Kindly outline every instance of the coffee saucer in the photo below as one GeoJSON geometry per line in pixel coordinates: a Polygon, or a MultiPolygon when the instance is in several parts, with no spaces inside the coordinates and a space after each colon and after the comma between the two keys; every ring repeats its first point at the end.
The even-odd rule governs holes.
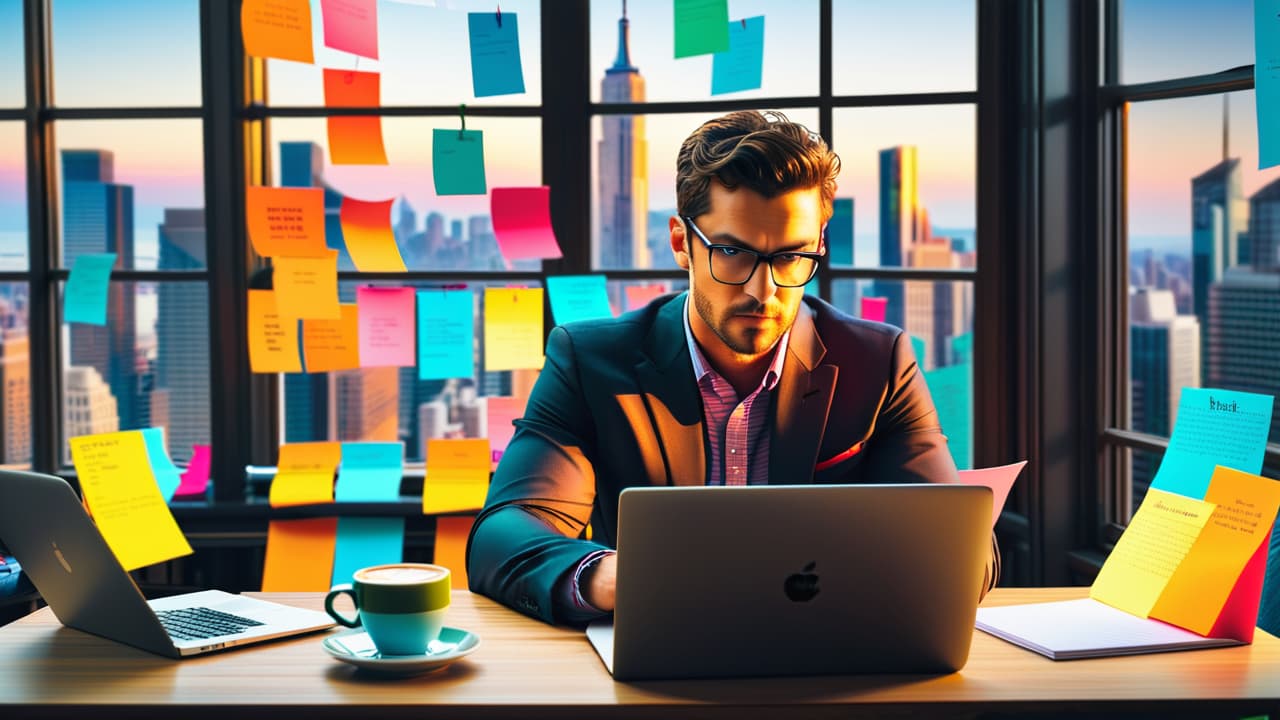
{"type": "Polygon", "coordinates": [[[323,649],[330,655],[339,660],[373,672],[402,675],[419,674],[441,669],[474,651],[479,645],[479,636],[464,630],[444,626],[441,631],[439,639],[431,643],[426,654],[405,656],[383,656],[376,648],[364,629],[360,628],[327,637],[322,642],[323,649]]]}

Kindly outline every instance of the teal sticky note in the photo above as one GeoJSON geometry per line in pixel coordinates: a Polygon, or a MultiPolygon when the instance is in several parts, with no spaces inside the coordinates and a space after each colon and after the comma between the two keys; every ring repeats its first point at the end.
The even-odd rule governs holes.
{"type": "Polygon", "coordinates": [[[170,502],[181,482],[181,472],[168,456],[162,429],[153,427],[141,430],[147,452],[150,465],[165,502],[170,502]]]}
{"type": "Polygon", "coordinates": [[[435,129],[433,133],[433,154],[432,165],[435,190],[437,195],[483,195],[487,193],[484,159],[483,131],[435,129]]]}
{"type": "Polygon", "coordinates": [[[381,517],[338,517],[335,551],[331,584],[351,583],[356,570],[373,565],[403,562],[404,530],[404,517],[385,518],[381,517]]]}
{"type": "Polygon", "coordinates": [[[917,362],[924,366],[927,349],[927,343],[925,339],[914,336],[910,336],[913,352],[917,358],[917,362]]]}
{"type": "Polygon", "coordinates": [[[724,52],[729,50],[728,9],[728,0],[674,0],[674,57],[679,58],[724,52]]]}
{"type": "Polygon", "coordinates": [[[1167,449],[1150,487],[1196,499],[1203,499],[1209,485],[1215,466],[1220,465],[1256,475],[1261,471],[1270,427],[1274,400],[1273,396],[1227,390],[1203,388],[1182,388],[1173,431],[1167,449]]]}
{"type": "Polygon", "coordinates": [[[969,362],[925,371],[924,376],[938,413],[939,422],[958,469],[972,469],[973,439],[973,412],[972,367],[969,362]]]}
{"type": "Polygon", "coordinates": [[[972,333],[965,333],[951,338],[951,346],[953,355],[956,363],[969,362],[972,360],[972,333]]]}
{"type": "Polygon", "coordinates": [[[75,260],[66,284],[64,294],[64,322],[76,322],[104,326],[106,323],[110,273],[115,263],[116,257],[115,253],[81,254],[75,260]]]}
{"type": "Polygon", "coordinates": [[[748,90],[760,89],[762,82],[765,19],[763,15],[728,23],[729,50],[713,55],[713,65],[711,94],[715,95],[748,90]]]}
{"type": "Polygon", "coordinates": [[[517,17],[516,13],[478,12],[468,14],[468,18],[473,87],[475,98],[511,94],[520,94],[525,92],[520,53],[517,17]]]}
{"type": "Polygon", "coordinates": [[[561,325],[580,320],[614,317],[608,300],[605,275],[587,275],[585,276],[548,276],[546,279],[552,313],[555,323],[561,325]]]}
{"type": "Polygon", "coordinates": [[[1280,164],[1280,73],[1280,0],[1254,0],[1255,65],[1254,72],[1259,159],[1259,170],[1280,164]]]}
{"type": "Polygon", "coordinates": [[[335,490],[335,502],[378,502],[395,501],[399,499],[399,490],[403,473],[403,463],[404,445],[399,442],[344,442],[341,447],[341,458],[335,490]]]}
{"type": "Polygon", "coordinates": [[[419,379],[471,378],[475,376],[474,365],[474,294],[468,290],[452,291],[424,290],[417,293],[418,343],[418,361],[419,379]]]}

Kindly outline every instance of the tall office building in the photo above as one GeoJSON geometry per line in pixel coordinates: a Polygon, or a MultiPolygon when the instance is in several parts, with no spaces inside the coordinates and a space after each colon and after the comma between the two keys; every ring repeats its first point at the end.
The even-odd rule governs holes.
{"type": "MultiPolygon", "coordinates": [[[[113,252],[117,255],[115,268],[134,268],[133,186],[114,183],[113,156],[111,152],[99,150],[63,150],[63,235],[64,263],[70,268],[81,254],[113,252]]],[[[127,429],[139,427],[143,417],[137,372],[135,293],[132,287],[113,283],[109,294],[106,326],[72,324],[69,330],[70,366],[93,366],[106,382],[116,400],[120,427],[127,429]]]]}
{"type": "MultiPolygon", "coordinates": [[[[1171,291],[1147,287],[1135,290],[1130,296],[1130,344],[1131,428],[1136,431],[1169,437],[1176,420],[1178,401],[1184,387],[1199,387],[1201,378],[1200,323],[1194,315],[1178,314],[1174,295],[1171,291]]],[[[1151,453],[1134,453],[1132,476],[1135,499],[1143,496],[1158,466],[1159,458],[1151,453]]]]}
{"type": "MultiPolygon", "coordinates": [[[[917,152],[915,146],[898,146],[879,151],[879,179],[880,265],[887,267],[906,267],[911,260],[910,251],[914,245],[928,239],[927,221],[919,205],[917,178],[917,152]]],[[[886,322],[904,328],[906,315],[904,282],[896,281],[877,281],[874,295],[887,298],[886,322]]]]}
{"type": "MultiPolygon", "coordinates": [[[[158,285],[157,342],[151,424],[158,425],[166,417],[168,452],[174,460],[188,460],[194,444],[207,444],[210,440],[209,335],[208,291],[202,283],[165,282],[158,285]]],[[[159,267],[166,270],[197,270],[205,267],[206,245],[204,209],[165,209],[164,221],[159,228],[159,267]]]]}
{"type": "Polygon", "coordinates": [[[101,377],[96,368],[89,366],[72,366],[66,370],[64,381],[64,401],[63,418],[66,438],[71,438],[86,435],[114,432],[120,429],[117,401],[108,385],[101,377]]]}
{"type": "Polygon", "coordinates": [[[333,437],[343,441],[375,441],[392,442],[400,440],[398,423],[399,379],[398,367],[376,367],[330,373],[333,383],[333,397],[335,405],[331,414],[336,420],[333,437]]]}
{"type": "MultiPolygon", "coordinates": [[[[1202,328],[1208,330],[1209,287],[1213,284],[1221,281],[1226,270],[1240,264],[1242,252],[1242,236],[1246,232],[1249,215],[1249,204],[1243,196],[1241,167],[1239,158],[1225,158],[1219,163],[1192,180],[1192,306],[1202,328]]],[[[1201,344],[1203,355],[1208,353],[1206,332],[1201,344]]],[[[1147,278],[1148,284],[1154,284],[1155,278],[1147,278]]]]}
{"type": "MultiPolygon", "coordinates": [[[[651,265],[647,234],[648,204],[647,171],[647,147],[643,115],[605,115],[601,117],[602,138],[598,144],[598,206],[596,216],[597,230],[593,261],[595,267],[617,269],[645,268],[651,265]]],[[[623,14],[618,23],[618,52],[614,64],[607,69],[601,85],[602,103],[644,102],[645,97],[644,79],[631,61],[629,50],[629,22],[624,1],[623,14]]]]}
{"type": "Polygon", "coordinates": [[[31,393],[29,343],[25,327],[0,327],[0,466],[21,466],[29,464],[32,458],[31,407],[31,393]]]}

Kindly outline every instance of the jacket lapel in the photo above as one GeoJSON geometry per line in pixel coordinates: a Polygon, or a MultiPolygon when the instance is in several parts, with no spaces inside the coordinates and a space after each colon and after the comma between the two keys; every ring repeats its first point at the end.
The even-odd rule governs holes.
{"type": "Polygon", "coordinates": [[[650,418],[657,435],[657,447],[640,447],[647,467],[655,466],[653,454],[660,453],[667,472],[666,483],[676,485],[704,485],[708,471],[701,397],[695,381],[684,330],[683,314],[686,294],[682,293],[666,303],[660,310],[645,342],[646,356],[636,366],[636,376],[650,418]]]}
{"type": "Polygon", "coordinates": [[[813,471],[824,432],[838,373],[836,365],[822,364],[826,349],[818,335],[808,306],[802,304],[788,341],[787,356],[772,407],[773,419],[770,443],[769,484],[800,484],[812,482],[813,471]]]}

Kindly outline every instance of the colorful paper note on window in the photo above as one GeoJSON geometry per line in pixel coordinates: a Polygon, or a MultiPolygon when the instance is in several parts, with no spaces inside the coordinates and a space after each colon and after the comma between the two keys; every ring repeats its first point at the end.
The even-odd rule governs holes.
{"type": "Polygon", "coordinates": [[[491,456],[491,469],[495,469],[513,436],[515,430],[513,421],[522,417],[526,409],[527,397],[508,397],[490,396],[486,398],[487,404],[487,434],[489,439],[491,456]]]}
{"type": "Polygon", "coordinates": [[[1199,499],[1203,498],[1216,466],[1221,465],[1248,473],[1261,472],[1272,416],[1273,396],[1219,389],[1183,388],[1176,411],[1173,433],[1151,487],[1199,499]]]}
{"type": "Polygon", "coordinates": [[[478,130],[433,129],[432,165],[434,185],[436,195],[482,195],[487,193],[484,158],[484,145],[483,132],[478,130]]]}
{"type": "Polygon", "coordinates": [[[345,243],[356,269],[363,272],[406,272],[406,267],[397,245],[391,223],[391,210],[394,200],[367,202],[347,197],[343,199],[340,212],[340,219],[345,243]]]}
{"type": "Polygon", "coordinates": [[[927,341],[923,338],[912,335],[910,341],[912,347],[913,353],[921,367],[925,365],[927,354],[927,341]]]}
{"type": "Polygon", "coordinates": [[[989,468],[960,471],[958,475],[960,484],[985,486],[991,489],[993,493],[993,500],[991,526],[994,529],[1013,485],[1028,461],[1022,461],[1012,464],[989,468]]]}
{"type": "Polygon", "coordinates": [[[323,188],[286,188],[251,186],[246,189],[246,220],[250,240],[256,253],[264,257],[286,256],[293,257],[325,257],[330,251],[326,246],[324,221],[323,188]]]}
{"type": "Polygon", "coordinates": [[[551,225],[548,186],[517,188],[494,188],[491,194],[491,213],[494,232],[502,255],[508,262],[526,258],[544,259],[563,257],[551,225]]]}
{"type": "Polygon", "coordinates": [[[428,439],[427,444],[426,471],[424,480],[423,503],[423,512],[427,514],[477,510],[483,506],[488,486],[490,470],[490,455],[488,439],[428,439]]]}
{"type": "Polygon", "coordinates": [[[241,7],[241,29],[245,54],[257,57],[269,57],[306,63],[313,63],[312,20],[309,0],[243,0],[241,7]]]}
{"type": "Polygon", "coordinates": [[[765,20],[764,15],[728,22],[729,46],[728,51],[715,53],[713,63],[711,94],[715,95],[757,89],[761,88],[764,50],[765,20]]]}
{"type": "Polygon", "coordinates": [[[632,285],[625,285],[626,310],[630,311],[643,308],[655,299],[669,292],[668,286],[660,283],[632,285]]]}
{"type": "Polygon", "coordinates": [[[469,40],[474,96],[478,97],[525,93],[520,52],[517,16],[513,13],[500,12],[474,12],[468,14],[469,40]]]}
{"type": "Polygon", "coordinates": [[[474,374],[474,294],[469,290],[448,291],[418,290],[418,379],[472,378],[474,374]]]}
{"type": "Polygon", "coordinates": [[[165,503],[153,474],[144,437],[138,430],[70,438],[69,443],[73,461],[85,501],[99,530],[114,554],[127,571],[190,554],[192,550],[165,503]]]}
{"type": "Polygon", "coordinates": [[[1254,47],[1255,51],[1254,80],[1256,107],[1256,125],[1258,136],[1259,170],[1280,164],[1280,0],[1254,0],[1254,47]]]}
{"type": "Polygon", "coordinates": [[[303,346],[307,373],[313,373],[355,369],[360,368],[358,306],[354,303],[340,305],[340,318],[335,320],[317,320],[309,319],[303,321],[303,346]]]}
{"type": "Polygon", "coordinates": [[[403,471],[404,444],[400,442],[343,442],[341,452],[341,460],[335,492],[335,501],[340,502],[392,502],[398,500],[403,471]]]}
{"type": "Polygon", "coordinates": [[[475,516],[446,516],[436,518],[436,533],[435,537],[433,563],[450,569],[452,588],[468,588],[468,578],[465,561],[467,540],[475,520],[475,516]]]}
{"type": "Polygon", "coordinates": [[[360,345],[359,350],[362,367],[412,367],[415,363],[415,301],[413,288],[359,287],[357,291],[357,303],[359,307],[359,327],[360,345]]]}
{"type": "Polygon", "coordinates": [[[679,58],[725,52],[730,50],[728,0],[674,0],[674,57],[679,58]]]}
{"type": "Polygon", "coordinates": [[[248,290],[248,319],[247,328],[251,370],[256,373],[274,373],[301,372],[302,368],[298,352],[297,320],[282,319],[277,311],[274,291],[268,290],[248,290]]]}
{"type": "Polygon", "coordinates": [[[324,517],[298,520],[272,520],[269,524],[264,564],[264,572],[261,590],[265,592],[281,592],[326,591],[330,588],[335,548],[337,518],[324,517]]]}
{"type": "Polygon", "coordinates": [[[181,472],[170,458],[166,446],[163,428],[153,427],[141,430],[146,448],[151,469],[163,499],[167,502],[172,499],[181,483],[181,472]]]}
{"type": "Polygon", "coordinates": [[[324,44],[328,47],[366,57],[374,60],[378,60],[378,30],[376,0],[321,0],[321,11],[323,19],[324,44]]]}
{"type": "Polygon", "coordinates": [[[614,316],[608,298],[605,275],[567,276],[548,275],[547,280],[547,290],[554,321],[559,325],[580,320],[603,318],[610,318],[614,316]]]}
{"type": "Polygon", "coordinates": [[[182,498],[192,498],[205,495],[207,491],[211,468],[211,446],[196,444],[193,448],[192,455],[187,467],[180,477],[180,483],[175,493],[175,497],[182,498]]]}
{"type": "Polygon", "coordinates": [[[277,473],[270,486],[269,495],[270,505],[274,507],[305,504],[330,503],[334,500],[334,479],[341,457],[341,442],[308,442],[282,445],[279,449],[277,473]]]}
{"type": "Polygon", "coordinates": [[[947,444],[957,468],[966,469],[972,467],[973,409],[973,380],[972,365],[966,363],[924,371],[924,378],[934,401],[940,426],[947,439],[947,444]]]}
{"type": "MultiPolygon", "coordinates": [[[[326,119],[331,163],[336,165],[347,164],[388,164],[383,140],[380,116],[331,116],[326,119]]],[[[325,105],[331,108],[346,107],[375,108],[380,106],[380,74],[351,70],[325,69],[324,74],[325,105]]]]}
{"type": "Polygon", "coordinates": [[[541,368],[544,357],[543,314],[543,290],[539,288],[530,289],[510,288],[486,288],[484,313],[485,371],[506,370],[522,368],[541,368]]]}
{"type": "Polygon", "coordinates": [[[105,326],[107,319],[107,309],[110,287],[110,275],[116,261],[116,253],[86,253],[76,257],[65,287],[63,298],[64,306],[64,321],[69,323],[73,322],[105,326]]]}
{"type": "Polygon", "coordinates": [[[337,524],[336,543],[331,581],[333,585],[352,582],[353,576],[357,570],[374,565],[403,562],[405,526],[405,517],[340,517],[337,524]]]}
{"type": "Polygon", "coordinates": [[[273,261],[273,283],[278,313],[282,318],[339,319],[341,315],[338,293],[337,266],[338,250],[329,250],[328,257],[307,258],[276,257],[273,261]]]}
{"type": "Polygon", "coordinates": [[[873,297],[867,296],[860,299],[860,317],[865,320],[877,322],[885,322],[888,303],[888,298],[882,297],[873,297]]]}

